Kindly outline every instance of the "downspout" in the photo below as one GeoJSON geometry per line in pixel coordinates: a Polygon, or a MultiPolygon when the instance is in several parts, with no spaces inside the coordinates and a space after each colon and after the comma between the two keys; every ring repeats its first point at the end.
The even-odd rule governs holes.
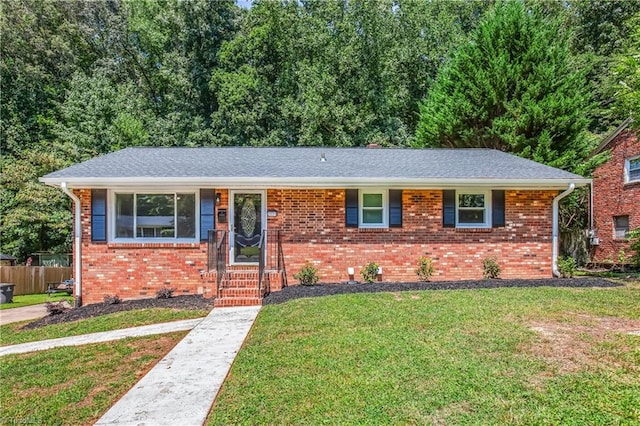
{"type": "Polygon", "coordinates": [[[66,182],[62,182],[61,185],[62,190],[74,201],[74,221],[75,219],[74,228],[74,281],[75,285],[74,296],[74,307],[78,307],[82,306],[82,296],[81,289],[82,291],[81,278],[81,234],[82,236],[81,227],[81,204],[80,200],[73,192],[68,189],[66,182]]]}
{"type": "Polygon", "coordinates": [[[590,205],[590,219],[589,221],[590,225],[589,232],[595,231],[594,230],[594,215],[593,217],[594,209],[594,195],[593,182],[591,182],[589,186],[590,186],[590,197],[589,201],[590,205]]]}
{"type": "Polygon", "coordinates": [[[558,269],[559,240],[558,235],[559,237],[559,201],[567,196],[574,191],[575,187],[575,183],[570,183],[569,188],[557,196],[553,199],[552,222],[552,270],[553,276],[557,277],[561,277],[561,274],[558,269]]]}

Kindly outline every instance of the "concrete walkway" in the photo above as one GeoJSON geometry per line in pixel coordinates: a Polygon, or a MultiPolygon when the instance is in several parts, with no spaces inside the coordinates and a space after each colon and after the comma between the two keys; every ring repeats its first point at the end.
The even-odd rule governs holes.
{"type": "Polygon", "coordinates": [[[129,328],[88,334],[26,343],[9,346],[0,347],[0,356],[4,355],[25,353],[65,346],[76,346],[124,339],[130,337],[138,337],[180,331],[191,330],[204,320],[202,318],[176,321],[129,328]]]}
{"type": "Polygon", "coordinates": [[[0,310],[0,325],[4,325],[9,323],[27,320],[33,320],[41,318],[48,314],[45,304],[39,304],[23,307],[6,309],[0,310]]]}
{"type": "Polygon", "coordinates": [[[225,308],[213,309],[209,315],[204,319],[98,421],[95,425],[147,425],[160,426],[165,425],[180,426],[202,425],[237,353],[251,328],[260,309],[260,305],[253,307],[225,308]]]}

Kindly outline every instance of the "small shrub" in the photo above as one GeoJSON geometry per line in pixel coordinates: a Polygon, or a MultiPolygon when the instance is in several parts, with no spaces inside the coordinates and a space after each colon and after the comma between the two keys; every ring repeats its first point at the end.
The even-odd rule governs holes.
{"type": "Polygon", "coordinates": [[[159,299],[168,299],[173,297],[173,294],[176,289],[174,288],[163,287],[156,292],[156,298],[159,299]]]}
{"type": "Polygon", "coordinates": [[[318,269],[308,261],[303,266],[299,272],[293,275],[294,279],[298,279],[301,285],[310,286],[316,285],[319,279],[318,273],[318,269]]]}
{"type": "Polygon", "coordinates": [[[486,279],[495,279],[499,278],[501,273],[501,269],[495,257],[489,257],[484,259],[483,260],[483,277],[486,279]]]}
{"type": "Polygon", "coordinates": [[[420,282],[421,281],[428,282],[432,276],[434,272],[433,262],[431,258],[427,256],[421,256],[418,261],[418,267],[415,272],[420,282]]]}
{"type": "Polygon", "coordinates": [[[570,256],[565,257],[558,258],[558,269],[561,274],[563,278],[571,278],[574,276],[576,269],[576,262],[574,258],[570,256]]]}
{"type": "Polygon", "coordinates": [[[109,296],[111,295],[105,295],[103,299],[104,304],[111,305],[116,304],[120,304],[122,300],[121,300],[119,296],[117,295],[109,296]]]}
{"type": "Polygon", "coordinates": [[[625,265],[627,261],[627,257],[624,249],[620,248],[617,255],[618,263],[621,272],[625,272],[625,265]]]}
{"type": "Polygon", "coordinates": [[[46,302],[45,304],[48,314],[52,316],[55,315],[63,314],[65,312],[69,310],[69,308],[63,303],[65,302],[46,302]]]}
{"type": "Polygon", "coordinates": [[[378,273],[379,266],[378,264],[374,262],[370,262],[360,271],[361,275],[364,281],[368,283],[374,283],[377,277],[378,273]]]}

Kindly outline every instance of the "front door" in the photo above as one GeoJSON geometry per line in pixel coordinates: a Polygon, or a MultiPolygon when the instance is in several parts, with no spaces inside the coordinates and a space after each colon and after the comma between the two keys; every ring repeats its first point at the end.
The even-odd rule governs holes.
{"type": "Polygon", "coordinates": [[[231,191],[230,231],[231,235],[230,256],[234,263],[258,263],[260,251],[259,244],[265,221],[265,214],[264,191],[231,191]]]}

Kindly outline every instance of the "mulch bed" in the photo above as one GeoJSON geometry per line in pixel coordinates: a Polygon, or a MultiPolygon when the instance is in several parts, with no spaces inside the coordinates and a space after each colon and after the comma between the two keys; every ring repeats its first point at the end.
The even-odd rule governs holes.
{"type": "Polygon", "coordinates": [[[87,305],[77,308],[70,309],[61,314],[47,316],[23,326],[22,329],[31,329],[53,324],[75,321],[117,312],[127,311],[137,309],[160,308],[169,308],[185,310],[203,310],[210,311],[213,307],[213,299],[205,298],[200,295],[184,295],[168,298],[159,299],[155,298],[131,300],[123,301],[117,304],[100,303],[87,305]]]}
{"type": "Polygon", "coordinates": [[[335,284],[327,284],[312,286],[293,286],[287,287],[280,291],[269,294],[263,301],[263,305],[283,303],[293,299],[331,295],[358,293],[392,292],[403,291],[430,290],[489,289],[507,287],[565,287],[580,288],[603,287],[615,287],[623,285],[601,278],[569,278],[565,279],[507,279],[431,282],[378,282],[370,284],[364,283],[351,284],[347,283],[335,284]]]}
{"type": "MultiPolygon", "coordinates": [[[[431,290],[488,289],[506,287],[570,287],[574,288],[609,287],[615,287],[623,285],[601,278],[574,278],[566,279],[510,280],[506,279],[467,281],[422,282],[377,282],[372,284],[358,283],[323,284],[312,286],[289,286],[280,291],[269,294],[263,301],[263,305],[277,304],[296,299],[332,295],[356,293],[366,293],[431,290]]],[[[116,304],[98,303],[70,309],[63,313],[55,315],[50,315],[25,325],[22,329],[33,329],[47,325],[75,321],[117,312],[127,311],[136,309],[161,308],[204,310],[208,311],[213,308],[213,299],[207,299],[200,295],[186,295],[163,299],[147,299],[129,300],[116,304]]]]}

